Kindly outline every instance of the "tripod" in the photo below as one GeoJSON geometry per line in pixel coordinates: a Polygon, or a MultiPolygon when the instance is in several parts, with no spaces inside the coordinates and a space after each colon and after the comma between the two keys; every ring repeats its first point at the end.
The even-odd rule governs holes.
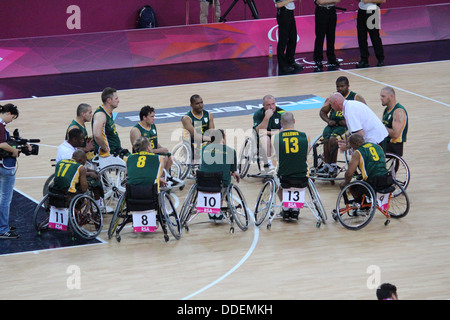
{"type": "MultiPolygon", "coordinates": [[[[254,2],[254,0],[243,0],[245,5],[246,3],[249,7],[251,12],[254,19],[258,19],[260,18],[256,6],[254,2]]],[[[225,22],[226,20],[225,18],[237,3],[240,0],[234,0],[232,4],[230,6],[226,11],[224,15],[220,17],[219,22],[225,22]]]]}

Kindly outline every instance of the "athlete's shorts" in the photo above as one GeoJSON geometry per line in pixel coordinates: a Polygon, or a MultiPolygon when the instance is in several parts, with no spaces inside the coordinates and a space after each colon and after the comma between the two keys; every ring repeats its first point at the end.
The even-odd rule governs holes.
{"type": "Polygon", "coordinates": [[[344,126],[337,126],[329,127],[331,126],[326,126],[323,131],[322,135],[325,140],[330,138],[331,136],[335,136],[337,137],[342,135],[346,132],[347,128],[344,126]]]}

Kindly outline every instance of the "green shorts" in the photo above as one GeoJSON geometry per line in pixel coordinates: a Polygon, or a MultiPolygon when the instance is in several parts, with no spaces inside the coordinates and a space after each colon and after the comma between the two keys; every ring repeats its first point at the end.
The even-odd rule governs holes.
{"type": "Polygon", "coordinates": [[[323,131],[322,135],[325,140],[329,139],[331,136],[335,136],[337,137],[342,135],[346,132],[347,128],[344,126],[337,126],[329,127],[331,126],[326,126],[323,131]]]}

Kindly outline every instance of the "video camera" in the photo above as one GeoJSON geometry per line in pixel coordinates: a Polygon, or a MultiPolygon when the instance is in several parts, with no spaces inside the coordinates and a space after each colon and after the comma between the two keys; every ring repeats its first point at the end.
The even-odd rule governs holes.
{"type": "MultiPolygon", "coordinates": [[[[11,136],[7,143],[14,148],[19,149],[19,151],[27,156],[32,155],[38,155],[39,151],[39,145],[33,144],[30,143],[40,143],[40,139],[24,139],[19,136],[19,132],[18,129],[14,129],[13,136],[11,136]],[[31,151],[29,150],[27,145],[29,142],[31,147],[31,151]]],[[[12,154],[2,149],[0,149],[0,158],[4,158],[11,157],[12,154]]]]}

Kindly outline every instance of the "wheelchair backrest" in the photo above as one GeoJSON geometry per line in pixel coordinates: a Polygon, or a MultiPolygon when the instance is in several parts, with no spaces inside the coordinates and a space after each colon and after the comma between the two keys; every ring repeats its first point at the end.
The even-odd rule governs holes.
{"type": "Polygon", "coordinates": [[[280,177],[280,182],[281,186],[283,189],[292,188],[304,188],[308,186],[308,179],[307,177],[301,178],[295,178],[283,177],[284,176],[280,177]]]}
{"type": "Polygon", "coordinates": [[[151,185],[131,185],[127,184],[125,197],[128,211],[144,211],[158,208],[158,189],[157,184],[151,185]]]}
{"type": "Polygon", "coordinates": [[[222,172],[211,172],[197,171],[196,176],[197,174],[197,189],[198,191],[207,192],[221,192],[222,188],[222,176],[223,176],[222,172]]]}
{"type": "Polygon", "coordinates": [[[71,198],[69,193],[65,191],[63,191],[57,190],[52,187],[54,186],[50,184],[48,192],[48,197],[49,205],[58,208],[68,208],[70,203],[71,198]]]}
{"type": "Polygon", "coordinates": [[[393,186],[394,182],[393,178],[389,172],[388,174],[384,175],[375,176],[373,180],[372,187],[374,188],[376,192],[383,193],[391,193],[395,190],[395,186],[393,186]]]}

